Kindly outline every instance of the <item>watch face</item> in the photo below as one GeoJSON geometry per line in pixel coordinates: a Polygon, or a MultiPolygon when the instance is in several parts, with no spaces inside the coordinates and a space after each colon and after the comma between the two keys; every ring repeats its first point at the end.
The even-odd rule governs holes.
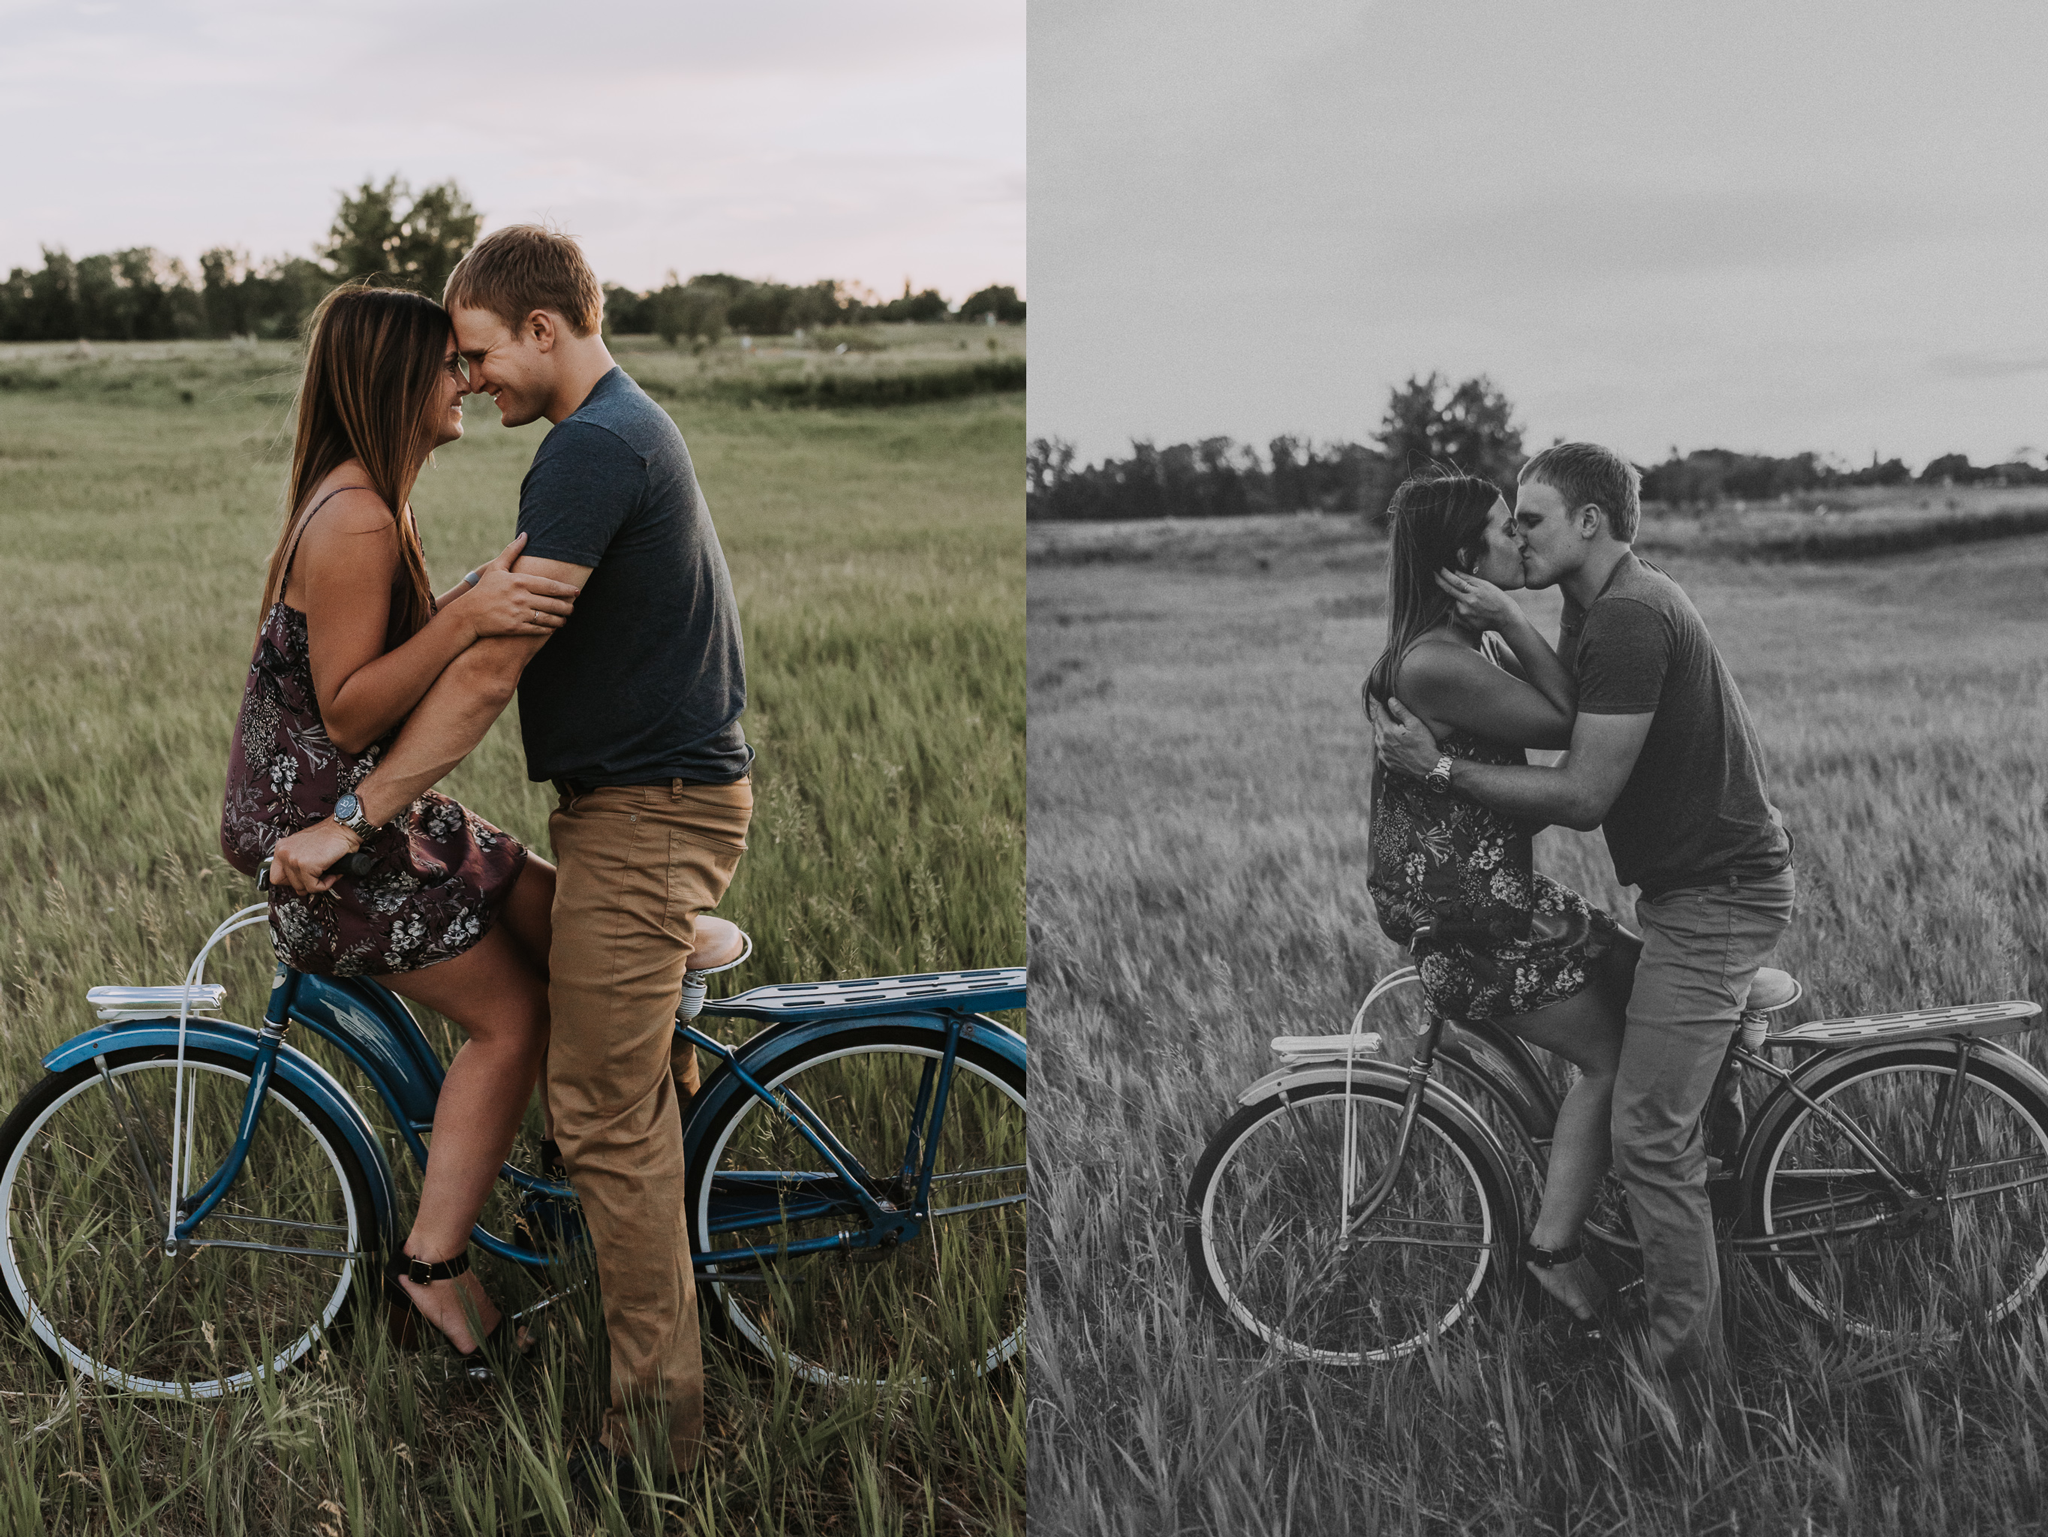
{"type": "Polygon", "coordinates": [[[360,809],[358,799],[351,793],[344,793],[336,802],[334,814],[337,820],[345,821],[358,815],[360,809]]]}

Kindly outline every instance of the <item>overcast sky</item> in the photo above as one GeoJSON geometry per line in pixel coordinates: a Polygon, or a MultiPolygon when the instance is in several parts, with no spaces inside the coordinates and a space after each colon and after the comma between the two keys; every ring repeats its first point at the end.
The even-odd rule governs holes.
{"type": "Polygon", "coordinates": [[[1073,439],[1091,460],[1144,436],[1166,443],[1221,433],[1261,444],[1282,431],[1361,441],[1376,430],[1390,385],[1412,373],[1489,374],[1517,406],[1532,449],[1559,436],[1595,438],[1646,461],[1677,447],[1926,457],[1955,448],[1982,462],[2048,443],[2048,8],[2035,3],[1685,0],[1297,0],[1265,7],[1224,0],[1032,0],[1030,238],[1035,270],[1031,431],[1073,439]]]}
{"type": "Polygon", "coordinates": [[[579,237],[602,279],[645,288],[666,273],[720,270],[796,283],[834,276],[894,295],[907,277],[957,300],[992,282],[1024,287],[1024,9],[1022,0],[865,0],[858,7],[812,0],[614,0],[450,6],[367,0],[336,7],[235,0],[0,0],[0,140],[9,150],[0,179],[0,268],[40,265],[43,243],[86,253],[150,244],[191,261],[212,245],[236,245],[257,255],[306,254],[326,234],[341,190],[397,171],[418,187],[454,176],[493,226],[547,217],[579,237]]]}

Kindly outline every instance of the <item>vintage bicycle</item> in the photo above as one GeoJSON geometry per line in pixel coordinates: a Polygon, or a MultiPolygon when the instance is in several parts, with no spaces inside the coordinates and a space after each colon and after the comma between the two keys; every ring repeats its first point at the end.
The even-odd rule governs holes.
{"type": "MultiPolygon", "coordinates": [[[[1280,1067],[1246,1088],[1194,1167],[1185,1202],[1186,1252],[1200,1292],[1212,1307],[1281,1356],[1353,1368],[1416,1354],[1494,1302],[1531,1295],[1531,1280],[1517,1260],[1527,1205],[1540,1190],[1559,1089],[1527,1043],[1490,1021],[1436,1019],[1423,1007],[1416,967],[1391,971],[1370,990],[1347,1034],[1275,1038],[1280,1067]],[[1382,1055],[1384,1039],[1416,1042],[1405,1068],[1382,1055]],[[1386,1031],[1365,1027],[1390,1012],[1386,1031]]],[[[2040,1027],[2042,1008],[2021,1000],[1773,1025],[1803,992],[1789,973],[1765,967],[1756,978],[1712,1104],[1729,1078],[1761,1104],[1745,1126],[1718,1145],[1709,1131],[1709,1190],[1727,1248],[1765,1267],[1777,1291],[1799,1311],[1851,1336],[1888,1342],[1945,1341],[2014,1317],[2048,1274],[2048,1077],[1997,1038],[2040,1027]]],[[[1585,1232],[1591,1248],[1625,1264],[1635,1249],[1618,1183],[1611,1176],[1585,1232]]]]}
{"type": "MultiPolygon", "coordinates": [[[[220,1017],[226,989],[203,981],[206,955],[232,932],[268,921],[264,905],[244,908],[216,929],[179,986],[93,988],[99,1023],[48,1053],[46,1071],[0,1126],[0,1305],[68,1368],[125,1392],[190,1399],[218,1398],[297,1364],[380,1300],[380,1264],[400,1240],[397,1190],[382,1138],[339,1077],[286,1040],[294,1026],[319,1036],[365,1077],[405,1150],[423,1170],[443,1064],[402,1000],[367,977],[329,978],[278,967],[260,1028],[220,1017]]],[[[741,963],[752,945],[734,925],[707,917],[678,1013],[678,1033],[715,1062],[683,1113],[693,1265],[712,1317],[753,1348],[813,1382],[921,1384],[937,1373],[988,1372],[1019,1353],[1024,1333],[1026,1056],[1022,1035],[988,1015],[1026,1006],[1023,967],[763,986],[707,1002],[708,976],[741,963]],[[728,1044],[700,1027],[710,1017],[764,1027],[728,1044]]],[[[587,1247],[572,1189],[507,1163],[500,1178],[523,1212],[525,1244],[478,1227],[472,1241],[540,1279],[541,1297],[513,1316],[530,1320],[588,1282],[587,1247]]]]}

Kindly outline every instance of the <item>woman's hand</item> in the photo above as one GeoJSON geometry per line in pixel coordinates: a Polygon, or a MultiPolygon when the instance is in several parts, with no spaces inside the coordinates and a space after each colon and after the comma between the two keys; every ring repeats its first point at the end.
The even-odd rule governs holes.
{"type": "Polygon", "coordinates": [[[1471,575],[1440,569],[1436,575],[1437,584],[1454,600],[1458,621],[1466,627],[1481,631],[1492,630],[1505,632],[1514,622],[1525,617],[1520,608],[1506,593],[1489,582],[1471,575]]]}
{"type": "Polygon", "coordinates": [[[535,574],[514,572],[510,569],[527,537],[522,531],[492,562],[483,567],[475,587],[462,602],[461,614],[477,639],[489,636],[534,636],[562,627],[572,610],[579,588],[535,574]]]}

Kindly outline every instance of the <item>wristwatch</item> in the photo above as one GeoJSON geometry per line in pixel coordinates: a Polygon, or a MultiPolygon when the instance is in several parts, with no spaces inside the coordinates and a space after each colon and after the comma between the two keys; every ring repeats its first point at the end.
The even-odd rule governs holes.
{"type": "Polygon", "coordinates": [[[1453,759],[1451,755],[1443,754],[1425,777],[1425,782],[1431,791],[1440,794],[1449,794],[1452,788],[1452,779],[1451,774],[1453,759]]]}
{"type": "Polygon", "coordinates": [[[356,834],[360,840],[367,842],[377,829],[375,824],[371,823],[363,811],[358,797],[352,793],[344,793],[336,801],[333,815],[335,820],[356,834]]]}

